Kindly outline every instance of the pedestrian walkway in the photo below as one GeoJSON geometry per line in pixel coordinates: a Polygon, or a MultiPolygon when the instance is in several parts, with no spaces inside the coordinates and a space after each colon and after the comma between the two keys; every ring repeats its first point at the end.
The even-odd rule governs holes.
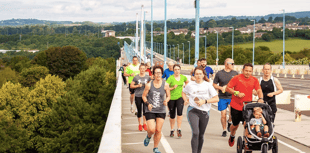
{"type": "MultiPolygon", "coordinates": [[[[146,131],[138,131],[138,125],[137,118],[134,114],[130,112],[129,92],[126,86],[123,86],[122,95],[122,153],[141,153],[152,152],[153,146],[153,137],[148,147],[143,146],[143,141],[146,136],[146,131]]],[[[222,153],[236,153],[236,144],[232,147],[228,147],[228,140],[229,132],[227,137],[221,137],[222,131],[220,120],[220,112],[218,111],[216,106],[212,106],[210,113],[210,118],[204,138],[204,145],[202,150],[203,152],[222,153]]],[[[166,117],[165,122],[163,126],[162,133],[163,133],[161,141],[159,144],[159,150],[163,153],[167,152],[170,153],[187,153],[191,152],[191,130],[189,124],[187,120],[186,115],[187,106],[185,106],[183,112],[184,118],[183,116],[182,131],[183,137],[180,139],[176,137],[171,138],[169,135],[170,130],[169,117],[166,117]]],[[[304,146],[301,150],[299,147],[295,147],[284,138],[281,139],[282,143],[279,143],[279,153],[305,152],[310,152],[310,148],[304,146]]],[[[243,132],[242,124],[237,131],[236,136],[241,136],[243,132]]],[[[276,130],[282,126],[278,120],[277,121],[276,130]]],[[[305,131],[308,128],[306,127],[301,128],[305,131]]],[[[306,132],[304,136],[309,138],[309,132],[307,137],[306,132]]],[[[292,118],[290,124],[294,123],[292,118]]],[[[280,110],[277,117],[281,116],[280,115],[280,110]]],[[[310,126],[307,127],[310,129],[310,126]]]]}

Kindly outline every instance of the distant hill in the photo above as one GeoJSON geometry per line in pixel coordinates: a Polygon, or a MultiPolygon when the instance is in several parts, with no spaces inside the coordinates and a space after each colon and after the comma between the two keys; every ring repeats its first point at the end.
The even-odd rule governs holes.
{"type": "MultiPolygon", "coordinates": [[[[269,17],[272,17],[273,19],[276,17],[283,17],[283,14],[281,13],[277,14],[270,14],[263,16],[230,16],[218,16],[204,17],[200,17],[200,21],[201,20],[205,22],[210,20],[211,19],[218,21],[216,20],[222,20],[224,19],[229,20],[233,18],[240,19],[256,19],[256,21],[258,21],[262,18],[265,18],[263,19],[268,20],[269,17]]],[[[302,18],[309,17],[310,19],[310,11],[304,11],[306,12],[301,12],[287,13],[284,15],[289,16],[290,16],[298,18],[302,18]]],[[[175,19],[168,19],[169,21],[173,22],[177,22],[179,21],[184,22],[186,21],[191,22],[196,19],[194,18],[179,18],[175,19]]],[[[165,21],[163,20],[160,20],[156,21],[153,22],[162,23],[165,21]]],[[[124,22],[122,22],[115,22],[112,24],[120,24],[124,22]]],[[[127,23],[135,23],[135,21],[131,21],[127,23]]]]}
{"type": "MultiPolygon", "coordinates": [[[[13,19],[15,18],[8,20],[4,20],[0,21],[0,26],[15,26],[22,25],[41,24],[70,24],[74,23],[74,22],[70,21],[51,21],[47,20],[29,19],[13,19]]],[[[234,17],[237,19],[256,19],[257,21],[261,19],[261,18],[265,18],[266,21],[269,17],[272,17],[273,19],[276,17],[281,17],[284,15],[281,13],[277,14],[270,14],[263,16],[216,16],[206,17],[202,17],[199,19],[205,22],[211,19],[217,20],[221,20],[225,19],[229,20],[233,18],[234,17]]],[[[310,19],[310,11],[306,11],[304,12],[298,12],[290,13],[286,13],[286,16],[290,16],[298,18],[302,18],[309,17],[310,19]]],[[[169,21],[173,22],[177,22],[179,21],[184,22],[186,21],[191,22],[195,19],[193,18],[178,18],[176,19],[169,19],[169,21]]],[[[86,24],[90,21],[86,21],[82,22],[76,22],[75,23],[79,23],[83,24],[84,23],[86,24]]],[[[123,22],[114,22],[110,24],[121,24],[125,22],[123,22]]],[[[99,23],[93,23],[96,24],[102,24],[109,25],[109,23],[105,23],[101,22],[99,23]]],[[[156,21],[153,22],[161,23],[164,21],[162,20],[158,20],[156,21]]],[[[129,23],[135,23],[135,21],[129,21],[131,22],[126,22],[129,23]]]]}
{"type": "Polygon", "coordinates": [[[14,26],[23,25],[40,24],[71,24],[74,22],[70,21],[50,21],[46,20],[30,19],[13,19],[15,18],[8,20],[4,20],[0,21],[0,26],[14,26]]]}

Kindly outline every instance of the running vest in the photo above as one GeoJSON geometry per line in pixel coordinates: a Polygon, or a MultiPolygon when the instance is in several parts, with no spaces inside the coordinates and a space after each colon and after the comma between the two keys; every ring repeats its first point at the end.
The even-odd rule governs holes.
{"type": "MultiPolygon", "coordinates": [[[[273,92],[277,91],[277,90],[274,80],[274,78],[271,74],[270,81],[271,79],[274,87],[274,91],[273,92]]],[[[261,85],[261,81],[264,79],[261,77],[260,77],[259,82],[261,85]]]]}
{"type": "Polygon", "coordinates": [[[272,92],[276,91],[276,87],[275,85],[273,76],[271,76],[271,77],[268,81],[264,81],[261,76],[262,81],[261,79],[260,82],[260,83],[263,94],[263,97],[264,101],[268,102],[268,104],[275,104],[276,100],[275,95],[272,97],[267,96],[267,94],[272,92]]]}
{"type": "Polygon", "coordinates": [[[165,87],[165,82],[166,81],[162,80],[162,84],[160,88],[155,88],[154,85],[153,81],[151,81],[151,85],[147,98],[148,102],[153,105],[152,111],[149,111],[148,107],[147,106],[145,112],[148,113],[166,113],[166,108],[163,102],[165,98],[165,94],[166,94],[164,87],[165,87]]]}

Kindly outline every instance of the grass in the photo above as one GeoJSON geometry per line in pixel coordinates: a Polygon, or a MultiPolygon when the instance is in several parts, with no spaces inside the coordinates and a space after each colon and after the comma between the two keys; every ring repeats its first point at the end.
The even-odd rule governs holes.
{"type": "MultiPolygon", "coordinates": [[[[298,52],[304,49],[305,48],[310,48],[310,40],[298,39],[287,39],[285,42],[285,51],[290,51],[294,52],[294,51],[298,52]]],[[[279,53],[283,51],[283,40],[275,40],[271,42],[255,42],[255,47],[261,46],[265,46],[269,47],[272,52],[275,53],[279,53]]],[[[245,44],[237,44],[235,45],[244,48],[253,48],[253,43],[247,43],[245,44]]]]}

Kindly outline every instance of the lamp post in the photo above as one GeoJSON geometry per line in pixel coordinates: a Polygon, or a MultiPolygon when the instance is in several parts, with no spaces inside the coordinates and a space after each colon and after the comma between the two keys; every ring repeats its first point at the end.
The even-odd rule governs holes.
{"type": "Polygon", "coordinates": [[[144,25],[143,20],[144,22],[143,18],[144,20],[143,14],[144,16],[143,6],[142,4],[141,9],[141,18],[140,29],[141,27],[140,34],[140,62],[141,64],[141,60],[143,57],[143,53],[144,45],[143,47],[144,43],[144,34],[143,36],[144,32],[144,25]]]}
{"type": "Polygon", "coordinates": [[[184,43],[182,43],[183,45],[183,61],[182,62],[184,66],[184,52],[185,54],[184,49],[184,43]]]}
{"type": "Polygon", "coordinates": [[[167,18],[167,0],[163,1],[165,2],[165,10],[164,8],[165,12],[164,27],[164,47],[165,45],[164,52],[164,71],[167,67],[166,60],[166,54],[167,48],[166,50],[167,40],[167,20],[166,22],[167,18]]]}
{"type": "Polygon", "coordinates": [[[174,53],[174,61],[175,59],[175,45],[173,43],[174,53]]]}
{"type": "Polygon", "coordinates": [[[170,47],[170,60],[171,58],[171,45],[169,45],[170,47]]]}
{"type": "Polygon", "coordinates": [[[234,55],[234,27],[229,27],[233,29],[232,32],[232,59],[234,59],[233,53],[234,55]]]}
{"type": "Polygon", "coordinates": [[[153,66],[153,0],[151,0],[151,66],[153,66]]]}
{"type": "Polygon", "coordinates": [[[205,59],[207,59],[207,55],[206,57],[207,53],[206,51],[207,39],[207,35],[203,37],[205,37],[205,59]]]}
{"type": "Polygon", "coordinates": [[[178,60],[179,58],[179,44],[177,44],[178,46],[178,60]]]}
{"type": "Polygon", "coordinates": [[[254,67],[254,63],[255,51],[255,20],[250,20],[253,21],[254,21],[254,25],[253,34],[253,57],[252,64],[254,67]]]}
{"type": "Polygon", "coordinates": [[[144,62],[147,63],[146,50],[146,29],[145,16],[147,15],[145,15],[147,12],[148,11],[144,11],[144,23],[143,21],[144,25],[143,23],[144,31],[144,41],[143,39],[144,43],[144,62]]]}
{"type": "Polygon", "coordinates": [[[188,41],[189,43],[189,66],[190,64],[190,41],[188,41]]]}
{"type": "Polygon", "coordinates": [[[195,18],[196,16],[195,20],[196,18],[195,25],[195,32],[196,30],[195,37],[195,61],[194,65],[197,66],[197,62],[199,58],[199,17],[200,5],[199,7],[200,3],[200,0],[195,0],[196,4],[195,7],[196,5],[196,9],[195,18]]]}
{"type": "Polygon", "coordinates": [[[285,69],[285,11],[283,8],[283,69],[285,69]]]}
{"type": "Polygon", "coordinates": [[[218,31],[216,31],[217,35],[217,52],[216,65],[218,68],[218,60],[219,62],[218,53],[218,31]]]}

